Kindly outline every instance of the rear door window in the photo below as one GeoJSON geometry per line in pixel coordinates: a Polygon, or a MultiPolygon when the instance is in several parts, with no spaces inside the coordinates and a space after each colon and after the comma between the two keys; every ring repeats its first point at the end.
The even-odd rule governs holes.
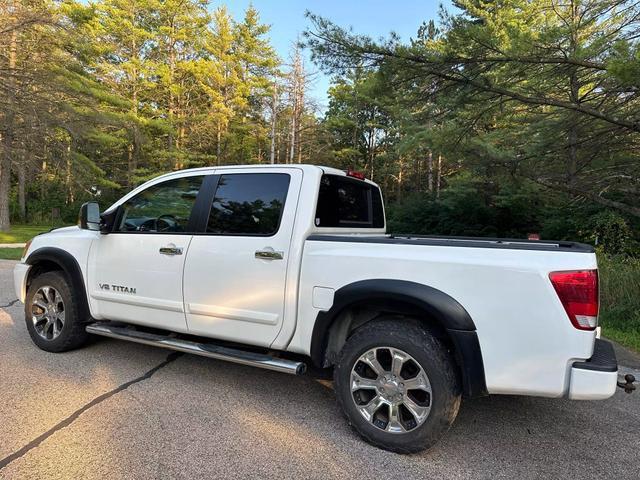
{"type": "Polygon", "coordinates": [[[384,228],[384,215],[381,196],[379,188],[360,180],[336,175],[323,175],[321,180],[315,222],[317,227],[371,228],[384,228]]]}
{"type": "Polygon", "coordinates": [[[278,230],[290,182],[290,175],[282,173],[243,173],[241,174],[227,174],[221,175],[210,212],[207,228],[207,233],[224,235],[269,236],[274,235],[278,230]]]}

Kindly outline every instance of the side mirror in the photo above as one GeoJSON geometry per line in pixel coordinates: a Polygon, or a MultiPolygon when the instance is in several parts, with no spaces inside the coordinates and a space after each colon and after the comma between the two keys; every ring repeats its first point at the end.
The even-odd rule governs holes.
{"type": "Polygon", "coordinates": [[[100,229],[100,212],[98,203],[94,202],[87,202],[82,205],[80,209],[78,221],[78,225],[81,229],[92,230],[96,231],[100,229]]]}

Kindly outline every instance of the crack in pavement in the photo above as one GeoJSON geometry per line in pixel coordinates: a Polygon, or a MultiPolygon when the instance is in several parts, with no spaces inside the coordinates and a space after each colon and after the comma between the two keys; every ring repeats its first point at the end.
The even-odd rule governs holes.
{"type": "Polygon", "coordinates": [[[33,449],[39,446],[45,440],[55,433],[71,424],[83,413],[92,407],[135,384],[151,378],[156,372],[174,361],[184,354],[181,352],[171,352],[164,361],[151,369],[144,374],[113,389],[95,398],[75,411],[73,413],[17,451],[0,460],[0,470],[15,460],[20,458],[33,449]]]}
{"type": "Polygon", "coordinates": [[[19,299],[15,299],[4,305],[0,305],[0,308],[7,308],[12,306],[19,301],[19,299]]]}

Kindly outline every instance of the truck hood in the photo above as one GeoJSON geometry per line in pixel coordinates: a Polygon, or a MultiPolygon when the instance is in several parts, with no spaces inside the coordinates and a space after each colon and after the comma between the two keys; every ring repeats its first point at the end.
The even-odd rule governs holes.
{"type": "Polygon", "coordinates": [[[76,225],[72,225],[74,226],[62,227],[53,229],[48,232],[50,234],[59,234],[69,232],[74,232],[80,230],[80,228],[76,225]]]}

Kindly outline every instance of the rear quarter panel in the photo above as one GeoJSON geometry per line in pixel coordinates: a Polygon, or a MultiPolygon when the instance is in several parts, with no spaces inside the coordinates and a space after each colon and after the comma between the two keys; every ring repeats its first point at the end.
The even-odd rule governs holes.
{"type": "Polygon", "coordinates": [[[490,393],[535,395],[555,397],[564,395],[567,391],[570,367],[575,359],[586,359],[592,355],[595,332],[579,331],[572,326],[548,278],[551,271],[597,268],[595,254],[501,249],[333,242],[313,240],[305,243],[301,269],[298,309],[299,323],[288,349],[309,355],[314,322],[318,312],[328,310],[327,305],[313,306],[314,287],[325,287],[322,291],[326,298],[327,289],[334,291],[353,282],[369,279],[398,279],[421,283],[440,290],[457,300],[468,312],[475,323],[483,356],[487,386],[490,393]]]}

